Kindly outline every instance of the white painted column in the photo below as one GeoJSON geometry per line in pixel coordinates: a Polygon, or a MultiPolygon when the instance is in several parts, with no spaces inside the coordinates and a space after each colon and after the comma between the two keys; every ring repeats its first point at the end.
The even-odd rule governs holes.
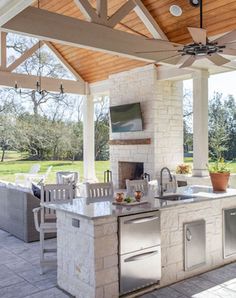
{"type": "Polygon", "coordinates": [[[209,74],[207,70],[199,70],[194,73],[193,78],[193,176],[204,176],[208,175],[208,172],[206,166],[208,162],[208,82],[209,74]]]}
{"type": "Polygon", "coordinates": [[[84,181],[91,182],[96,182],[97,180],[95,172],[95,152],[94,131],[94,105],[93,96],[91,95],[86,95],[88,96],[84,96],[83,107],[83,150],[84,172],[84,181]]]}

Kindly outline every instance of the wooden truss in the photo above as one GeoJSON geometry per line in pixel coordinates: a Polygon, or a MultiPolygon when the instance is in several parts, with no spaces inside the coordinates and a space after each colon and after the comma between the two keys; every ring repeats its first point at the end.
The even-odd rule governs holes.
{"type": "Polygon", "coordinates": [[[110,17],[107,14],[107,0],[97,0],[97,8],[93,8],[88,0],[75,0],[75,2],[85,17],[86,21],[81,20],[32,7],[28,7],[2,26],[2,30],[8,32],[13,32],[36,37],[40,39],[89,49],[98,50],[119,55],[151,62],[161,59],[162,54],[158,53],[139,53],[137,52],[152,51],[158,49],[155,41],[149,40],[143,36],[140,36],[115,29],[114,28],[131,10],[135,11],[154,38],[163,39],[163,43],[157,43],[160,49],[165,51],[167,37],[143,4],[141,0],[129,0],[110,17]],[[62,31],[57,29],[62,27],[62,31]]]}
{"type": "Polygon", "coordinates": [[[51,43],[47,41],[43,42],[39,42],[34,45],[23,53],[21,56],[8,66],[7,63],[6,32],[1,32],[1,36],[0,41],[1,41],[0,68],[0,85],[9,87],[13,87],[16,81],[22,88],[34,89],[38,78],[37,76],[21,74],[13,72],[16,68],[29,58],[33,53],[39,49],[39,47],[45,44],[56,56],[60,61],[65,68],[74,76],[75,80],[71,80],[59,79],[44,77],[42,79],[42,84],[43,88],[49,91],[53,92],[53,91],[57,92],[61,83],[63,84],[64,91],[68,93],[72,93],[85,94],[85,83],[78,73],[74,70],[70,64],[65,60],[57,50],[51,43]]]}

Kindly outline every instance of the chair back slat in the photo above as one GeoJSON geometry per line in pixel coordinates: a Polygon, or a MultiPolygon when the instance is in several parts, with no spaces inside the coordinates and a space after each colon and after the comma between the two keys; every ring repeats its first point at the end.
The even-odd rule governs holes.
{"type": "Polygon", "coordinates": [[[37,174],[39,172],[40,168],[40,164],[34,164],[33,166],[32,164],[31,170],[30,168],[29,174],[37,174]]]}
{"type": "Polygon", "coordinates": [[[132,180],[126,179],[126,183],[127,193],[129,195],[134,195],[134,192],[137,191],[142,191],[144,195],[147,195],[148,191],[148,181],[146,179],[140,180],[132,180]]]}
{"type": "MultiPolygon", "coordinates": [[[[41,190],[41,203],[54,203],[52,204],[61,203],[65,203],[72,202],[73,198],[73,189],[71,184],[51,184],[47,185],[42,185],[41,190]]],[[[41,222],[50,219],[56,218],[56,211],[49,208],[43,208],[41,214],[41,222]]]]}
{"type": "Polygon", "coordinates": [[[104,199],[111,198],[112,200],[113,196],[113,183],[111,182],[107,182],[109,183],[86,183],[86,197],[89,198],[106,198],[104,199]]]}

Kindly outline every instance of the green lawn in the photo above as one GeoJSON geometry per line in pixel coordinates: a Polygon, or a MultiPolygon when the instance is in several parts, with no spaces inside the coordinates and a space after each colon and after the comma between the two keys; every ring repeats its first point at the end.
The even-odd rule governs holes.
{"type": "MultiPolygon", "coordinates": [[[[78,171],[82,180],[83,178],[83,162],[81,161],[72,162],[68,161],[35,161],[17,160],[14,158],[21,158],[16,154],[11,153],[7,155],[7,160],[0,164],[0,180],[4,180],[14,182],[15,178],[15,173],[27,173],[33,164],[38,163],[41,165],[40,173],[44,174],[49,166],[53,166],[52,170],[47,181],[49,183],[54,183],[56,178],[56,172],[61,171],[78,171]]],[[[109,169],[109,161],[98,161],[95,163],[96,169],[96,174],[99,181],[103,181],[103,175],[105,170],[109,169]]]]}
{"type": "MultiPolygon", "coordinates": [[[[236,173],[236,160],[233,161],[232,160],[229,164],[229,167],[231,171],[231,173],[236,173]]],[[[185,163],[191,164],[192,167],[193,158],[191,157],[186,157],[184,160],[185,163]]],[[[209,162],[210,164],[213,162],[209,162]]]]}
{"type": "MultiPolygon", "coordinates": [[[[77,161],[73,162],[69,161],[28,161],[23,159],[27,156],[24,154],[20,154],[13,151],[6,152],[6,158],[4,162],[0,164],[0,180],[4,180],[14,182],[15,178],[15,173],[27,173],[33,164],[38,163],[41,165],[40,173],[44,174],[49,166],[53,166],[52,170],[47,181],[49,183],[54,183],[56,178],[56,172],[61,171],[78,171],[80,175],[80,179],[83,179],[83,161],[77,161]]],[[[109,169],[110,165],[110,161],[96,161],[95,165],[97,178],[102,182],[104,173],[105,170],[109,169]]],[[[236,174],[236,160],[230,163],[231,172],[236,174]]],[[[192,158],[188,157],[189,158],[185,158],[185,163],[189,163],[192,164],[192,158]]]]}

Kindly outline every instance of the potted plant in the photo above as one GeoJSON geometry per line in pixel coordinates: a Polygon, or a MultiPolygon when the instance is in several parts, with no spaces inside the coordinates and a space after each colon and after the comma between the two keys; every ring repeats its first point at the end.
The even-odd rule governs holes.
{"type": "Polygon", "coordinates": [[[191,165],[187,164],[179,164],[176,168],[176,172],[175,170],[176,175],[177,185],[178,187],[187,186],[187,177],[190,176],[190,175],[192,171],[191,165]]]}
{"type": "Polygon", "coordinates": [[[225,162],[223,158],[221,158],[214,163],[210,165],[207,165],[213,188],[213,191],[226,191],[227,188],[230,175],[230,170],[228,165],[229,164],[225,162]]]}
{"type": "Polygon", "coordinates": [[[181,164],[177,166],[176,170],[176,174],[191,174],[191,166],[188,164],[181,164]]]}

